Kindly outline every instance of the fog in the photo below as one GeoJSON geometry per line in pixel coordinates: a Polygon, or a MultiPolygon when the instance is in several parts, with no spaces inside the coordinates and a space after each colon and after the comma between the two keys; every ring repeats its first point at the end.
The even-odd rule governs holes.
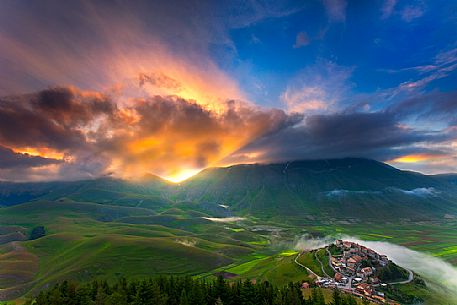
{"type": "Polygon", "coordinates": [[[241,221],[245,219],[246,218],[238,217],[227,217],[223,218],[209,217],[201,217],[204,219],[215,222],[223,223],[227,223],[241,221]]]}
{"type": "MultiPolygon", "coordinates": [[[[341,238],[362,244],[372,249],[381,254],[385,254],[394,262],[400,266],[413,271],[421,276],[427,281],[427,285],[438,293],[447,295],[450,301],[457,302],[457,269],[449,263],[431,255],[415,251],[405,247],[387,242],[381,241],[365,241],[356,237],[348,236],[338,236],[341,238]]],[[[336,239],[334,237],[316,238],[310,238],[307,236],[303,236],[296,241],[295,246],[295,250],[310,250],[322,247],[331,243],[336,239]]]]}
{"type": "Polygon", "coordinates": [[[299,237],[297,241],[295,242],[294,249],[298,251],[308,251],[324,247],[334,242],[336,238],[330,236],[323,238],[314,238],[306,234],[300,237],[299,237]]]}
{"type": "Polygon", "coordinates": [[[397,189],[401,192],[407,195],[417,196],[422,197],[432,197],[437,196],[440,192],[435,189],[436,188],[430,187],[421,187],[423,188],[418,188],[411,190],[407,190],[397,189]]]}
{"type": "Polygon", "coordinates": [[[382,190],[355,190],[337,189],[325,192],[323,194],[328,197],[336,197],[353,196],[376,195],[380,195],[387,194],[393,192],[401,193],[405,195],[411,196],[422,197],[437,197],[441,192],[432,187],[426,187],[416,188],[411,190],[407,190],[393,187],[389,187],[382,190]]]}

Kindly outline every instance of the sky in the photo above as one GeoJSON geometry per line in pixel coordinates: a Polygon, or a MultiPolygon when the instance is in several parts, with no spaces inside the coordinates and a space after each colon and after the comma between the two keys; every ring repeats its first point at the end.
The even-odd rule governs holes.
{"type": "Polygon", "coordinates": [[[110,176],[127,179],[137,179],[153,174],[177,182],[192,176],[204,168],[245,163],[268,163],[304,159],[359,157],[376,159],[399,168],[430,174],[457,172],[457,1],[410,1],[390,0],[368,1],[331,0],[305,1],[111,1],[5,0],[0,2],[0,180],[18,181],[73,180],[110,176]]]}

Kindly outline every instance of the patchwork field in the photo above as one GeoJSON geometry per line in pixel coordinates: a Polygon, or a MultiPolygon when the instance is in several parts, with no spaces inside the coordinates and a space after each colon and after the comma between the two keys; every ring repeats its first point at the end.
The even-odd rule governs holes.
{"type": "MultiPolygon", "coordinates": [[[[94,278],[113,280],[120,277],[139,278],[161,274],[188,275],[210,278],[221,272],[234,280],[245,279],[267,280],[280,286],[291,281],[303,281],[311,279],[305,270],[293,262],[298,252],[294,249],[301,235],[319,239],[329,235],[350,235],[369,240],[385,240],[434,255],[455,264],[457,260],[455,248],[457,237],[452,234],[457,224],[451,221],[436,222],[388,224],[384,226],[370,223],[328,223],[309,220],[299,223],[292,221],[285,222],[249,217],[242,221],[216,222],[201,218],[213,216],[203,210],[189,209],[187,205],[177,205],[171,208],[160,206],[152,208],[128,207],[74,201],[67,199],[56,201],[41,200],[0,209],[0,290],[0,297],[5,300],[32,295],[41,289],[63,279],[71,279],[81,281],[94,278]],[[45,227],[46,235],[35,240],[29,240],[32,229],[39,226],[45,227]]],[[[321,276],[322,271],[313,252],[300,256],[300,261],[321,276]]],[[[323,262],[328,259],[325,253],[317,252],[316,256],[323,262]]]]}

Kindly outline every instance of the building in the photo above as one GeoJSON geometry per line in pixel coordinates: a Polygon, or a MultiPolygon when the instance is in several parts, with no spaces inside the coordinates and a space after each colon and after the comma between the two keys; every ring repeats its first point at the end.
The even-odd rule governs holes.
{"type": "Polygon", "coordinates": [[[376,295],[372,296],[373,299],[382,303],[385,303],[385,299],[383,297],[376,295]]]}
{"type": "Polygon", "coordinates": [[[359,293],[364,295],[367,296],[371,296],[373,293],[373,291],[370,285],[366,283],[362,283],[358,285],[357,285],[356,289],[359,293]]]}
{"type": "Polygon", "coordinates": [[[371,284],[375,285],[379,285],[380,281],[378,277],[370,277],[370,280],[371,284]]]}
{"type": "Polygon", "coordinates": [[[343,247],[346,249],[348,249],[352,248],[353,243],[349,241],[344,241],[343,243],[343,247]]]}
{"type": "Polygon", "coordinates": [[[360,263],[363,259],[361,256],[357,255],[353,255],[352,258],[357,262],[355,263],[360,263]]]}
{"type": "Polygon", "coordinates": [[[351,256],[348,260],[347,258],[346,264],[348,268],[354,268],[356,264],[356,260],[352,257],[351,256]]]}
{"type": "Polygon", "coordinates": [[[366,267],[361,269],[361,273],[364,278],[366,278],[372,275],[373,273],[373,271],[371,267],[366,267]]]}

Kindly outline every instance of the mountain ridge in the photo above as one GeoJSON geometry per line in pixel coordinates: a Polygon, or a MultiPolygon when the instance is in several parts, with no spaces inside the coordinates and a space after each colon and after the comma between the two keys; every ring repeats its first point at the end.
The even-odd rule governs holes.
{"type": "Polygon", "coordinates": [[[180,204],[186,204],[191,208],[215,206],[222,204],[230,206],[230,211],[240,215],[247,214],[268,217],[278,216],[348,218],[367,217],[372,218],[385,217],[421,218],[431,216],[440,216],[457,213],[457,186],[452,179],[402,170],[375,160],[360,158],[343,158],[339,159],[302,160],[281,163],[261,164],[245,164],[216,168],[208,168],[187,180],[177,184],[171,183],[155,175],[148,176],[140,181],[130,181],[107,177],[91,180],[56,182],[24,183],[0,182],[0,204],[11,205],[38,199],[56,200],[67,198],[77,201],[105,204],[143,207],[153,209],[180,204]]]}

